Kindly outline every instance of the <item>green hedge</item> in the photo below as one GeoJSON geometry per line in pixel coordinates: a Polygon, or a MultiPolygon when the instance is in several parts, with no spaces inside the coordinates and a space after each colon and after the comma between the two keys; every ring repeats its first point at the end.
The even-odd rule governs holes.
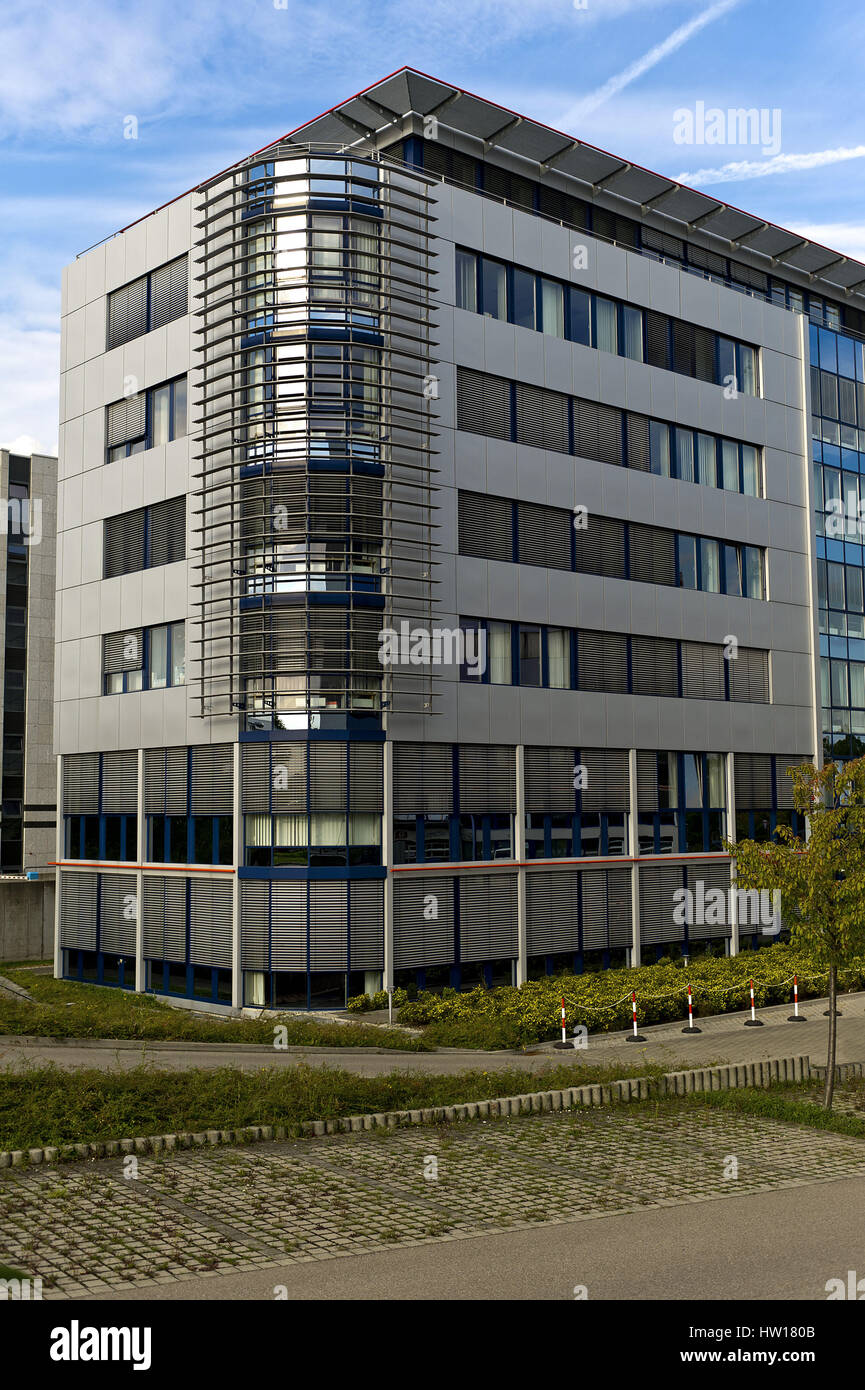
{"type": "MultiPolygon", "coordinates": [[[[642,1026],[686,1018],[687,1012],[686,985],[692,985],[695,1015],[707,1015],[741,1010],[749,1004],[749,980],[753,976],[758,1007],[792,1001],[791,975],[798,973],[800,999],[825,994],[826,980],[818,966],[787,944],[778,943],[757,951],[746,951],[732,958],[704,957],[692,960],[687,969],[670,961],[635,969],[621,968],[583,975],[565,974],[527,983],[520,987],[476,988],[462,994],[450,988],[439,993],[423,992],[400,1007],[399,1023],[411,1026],[426,1026],[425,1040],[439,1045],[520,1046],[558,1036],[561,1025],[561,999],[565,998],[568,1030],[581,1023],[592,1033],[621,1030],[631,1025],[630,991],[636,990],[638,1023],[642,1026]]],[[[839,973],[839,990],[865,989],[864,960],[839,973]]]]}

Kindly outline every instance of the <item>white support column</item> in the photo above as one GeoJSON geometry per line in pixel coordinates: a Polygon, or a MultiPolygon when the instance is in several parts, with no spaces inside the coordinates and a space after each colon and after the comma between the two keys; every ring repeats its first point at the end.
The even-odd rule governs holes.
{"type": "Polygon", "coordinates": [[[61,862],[64,857],[65,845],[65,819],[63,813],[63,774],[64,756],[58,754],[56,774],[56,795],[55,876],[55,919],[54,942],[54,976],[59,979],[62,975],[61,916],[61,862]]]}
{"type": "Polygon", "coordinates": [[[519,987],[527,980],[527,900],[525,859],[526,861],[526,827],[524,766],[525,762],[525,749],[523,745],[517,745],[515,751],[516,755],[515,772],[516,777],[515,848],[515,857],[520,866],[517,872],[517,937],[518,953],[516,967],[516,983],[519,987]]]}
{"type": "Polygon", "coordinates": [[[382,861],[386,870],[383,898],[383,989],[393,988],[394,969],[393,932],[394,923],[393,892],[393,742],[386,737],[383,747],[383,814],[382,837],[382,861]]]}
{"type": "Polygon", "coordinates": [[[143,939],[143,918],[144,914],[143,891],[144,874],[141,867],[146,860],[147,848],[147,832],[145,812],[145,749],[139,749],[137,753],[137,802],[136,860],[138,867],[136,874],[136,936],[135,959],[135,990],[139,992],[145,991],[146,985],[143,939]]]}
{"type": "Polygon", "coordinates": [[[628,821],[628,851],[632,860],[631,873],[631,889],[632,901],[631,924],[632,929],[631,966],[638,967],[641,961],[639,894],[639,868],[636,862],[639,856],[637,759],[637,749],[629,749],[629,797],[630,811],[628,821]]]}
{"type": "MultiPolygon", "coordinates": [[[[728,838],[732,840],[736,838],[735,762],[735,753],[729,752],[726,759],[726,791],[728,838]]],[[[729,955],[739,954],[739,932],[737,908],[737,895],[732,891],[728,896],[731,932],[729,940],[729,955]]],[[[734,859],[731,864],[731,888],[736,889],[736,863],[734,859]]]]}
{"type": "Polygon", "coordinates": [[[233,865],[234,871],[232,881],[232,1007],[237,1010],[243,1006],[243,978],[241,964],[241,889],[239,870],[243,855],[242,775],[241,764],[241,743],[236,739],[233,745],[233,865]]]}

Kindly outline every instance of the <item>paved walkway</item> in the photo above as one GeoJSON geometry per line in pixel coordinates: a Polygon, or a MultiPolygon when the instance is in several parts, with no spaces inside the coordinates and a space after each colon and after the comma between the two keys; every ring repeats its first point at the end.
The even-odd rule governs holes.
{"type": "MultiPolygon", "coordinates": [[[[231,1065],[252,1071],[266,1066],[295,1066],[299,1063],[345,1069],[358,1075],[377,1076],[396,1070],[437,1074],[475,1069],[541,1072],[565,1059],[590,1065],[659,1063],[670,1069],[808,1054],[815,1064],[826,1064],[828,1020],[822,1016],[828,1000],[809,1000],[801,1009],[808,1023],[788,1023],[790,1004],[761,1009],[762,1028],[744,1027],[748,1012],[699,1018],[700,1036],[682,1036],[682,1022],[643,1028],[644,1044],[628,1043],[629,1033],[591,1035],[586,1050],[556,1051],[551,1044],[543,1044],[524,1052],[441,1049],[432,1053],[407,1053],[385,1050],[338,1048],[296,1048],[281,1050],[264,1045],[139,1042],[133,1040],[13,1038],[0,1036],[0,1070],[50,1062],[69,1068],[85,1066],[123,1071],[144,1063],[164,1071],[231,1065]]],[[[843,996],[839,1002],[842,1016],[838,1020],[838,1061],[865,1061],[865,992],[843,996]]]]}
{"type": "MultiPolygon", "coordinates": [[[[508,1230],[526,1237],[539,1226],[544,1240],[530,1244],[535,1275],[551,1228],[568,1228],[556,1236],[559,1264],[544,1277],[545,1297],[572,1297],[574,1284],[586,1284],[594,1298],[609,1291],[624,1260],[621,1228],[617,1228],[616,1258],[603,1262],[606,1225],[595,1218],[639,1213],[631,1232],[650,1229],[644,1218],[653,1209],[676,1208],[662,1228],[667,1259],[679,1258],[699,1270],[699,1256],[713,1264],[716,1281],[725,1271],[719,1253],[707,1257],[690,1237],[697,1220],[727,1240],[726,1296],[739,1297],[737,1267],[766,1241],[778,1271],[804,1213],[812,1230],[832,1201],[815,1204],[802,1187],[848,1183],[857,1204],[842,1208],[847,1242],[834,1245],[819,1268],[822,1280],[861,1266],[861,1223],[853,1219],[865,1190],[865,1141],[673,1100],[651,1105],[555,1113],[451,1126],[368,1132],[240,1149],[205,1150],[56,1167],[0,1170],[0,1219],[5,1263],[44,1280],[48,1298],[81,1298],[133,1289],[150,1298],[163,1284],[166,1297],[186,1297],[186,1281],[198,1279],[213,1286],[197,1296],[220,1297],[220,1282],[232,1274],[249,1297],[273,1296],[276,1285],[326,1290],[331,1278],[347,1297],[352,1286],[333,1264],[390,1251],[392,1271],[418,1259],[419,1247],[495,1237],[508,1230]],[[747,1194],[788,1192],[784,1224],[749,1228],[739,1204],[747,1194]],[[698,1205],[712,1207],[708,1224],[698,1205]]],[[[643,1296],[656,1292],[646,1271],[664,1263],[631,1235],[630,1280],[643,1296]]],[[[420,1255],[427,1265],[471,1268],[470,1251],[454,1248],[447,1259],[420,1255]]],[[[510,1245],[515,1257],[527,1246],[519,1239],[510,1245]]],[[[483,1296],[477,1285],[464,1296],[483,1296]]],[[[614,1296],[630,1296],[618,1285],[614,1296]]]]}

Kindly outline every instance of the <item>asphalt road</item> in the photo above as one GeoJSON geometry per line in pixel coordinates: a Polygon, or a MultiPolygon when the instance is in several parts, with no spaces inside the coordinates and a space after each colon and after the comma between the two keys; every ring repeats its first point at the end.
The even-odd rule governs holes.
{"type": "Polygon", "coordinates": [[[379,1252],[114,1292],[103,1297],[128,1300],[273,1300],[275,1287],[283,1286],[289,1300],[574,1300],[574,1286],[584,1286],[589,1300],[826,1300],[828,1279],[847,1279],[848,1269],[865,1276],[865,1177],[852,1177],[751,1194],[509,1232],[492,1233],[379,1252]]]}

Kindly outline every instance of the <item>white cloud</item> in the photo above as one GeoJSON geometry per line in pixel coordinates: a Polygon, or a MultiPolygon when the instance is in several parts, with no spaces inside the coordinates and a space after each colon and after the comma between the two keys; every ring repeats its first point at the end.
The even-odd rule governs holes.
{"type": "Polygon", "coordinates": [[[701,188],[722,183],[746,181],[776,175],[809,170],[865,157],[865,144],[802,154],[781,154],[762,161],[733,161],[718,167],[703,168],[690,172],[684,172],[675,176],[678,182],[701,188]]]}

